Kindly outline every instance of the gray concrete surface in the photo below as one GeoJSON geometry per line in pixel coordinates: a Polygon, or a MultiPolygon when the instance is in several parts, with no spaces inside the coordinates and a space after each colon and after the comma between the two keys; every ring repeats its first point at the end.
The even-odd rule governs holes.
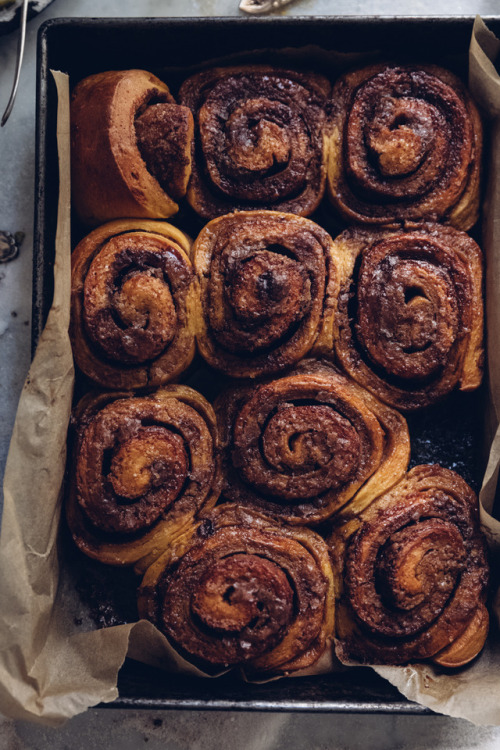
{"type": "MultiPolygon", "coordinates": [[[[500,728],[478,728],[467,722],[441,717],[316,715],[310,714],[273,714],[127,711],[93,709],[56,730],[0,718],[0,750],[91,750],[96,747],[111,750],[133,750],[147,746],[148,750],[211,750],[219,747],[258,750],[317,748],[332,750],[361,747],[375,750],[392,748],[452,750],[479,748],[489,750],[500,747],[500,728]]],[[[56,0],[47,10],[29,25],[25,60],[18,99],[9,123],[0,133],[0,229],[25,232],[26,237],[19,256],[15,261],[0,267],[0,470],[2,474],[18,396],[29,365],[30,344],[32,223],[34,199],[35,71],[37,27],[47,18],[62,16],[189,16],[238,15],[237,0],[56,0]]],[[[493,14],[500,12],[500,0],[377,0],[297,0],[284,13],[294,15],[330,14],[357,15],[493,14]]],[[[10,88],[17,41],[15,35],[0,38],[0,111],[4,109],[10,88]]]]}
{"type": "Polygon", "coordinates": [[[150,712],[105,710],[89,710],[85,715],[77,717],[60,729],[54,730],[18,723],[7,723],[5,738],[10,744],[0,745],[7,750],[140,750],[258,750],[473,750],[497,750],[500,746],[500,731],[475,727],[467,722],[436,716],[423,718],[415,717],[361,716],[298,714],[205,713],[201,712],[150,712]]]}

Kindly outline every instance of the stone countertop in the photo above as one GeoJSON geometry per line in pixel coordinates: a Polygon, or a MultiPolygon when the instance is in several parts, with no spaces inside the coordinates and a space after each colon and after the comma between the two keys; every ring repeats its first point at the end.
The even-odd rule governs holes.
{"type": "MultiPolygon", "coordinates": [[[[347,748],[368,747],[372,750],[395,748],[481,748],[487,750],[500,747],[500,728],[477,728],[467,722],[439,716],[366,716],[223,712],[167,712],[108,710],[94,709],[74,719],[56,731],[21,722],[0,721],[0,747],[9,750],[55,750],[105,747],[110,750],[127,750],[147,746],[149,750],[160,748],[207,750],[220,746],[222,736],[226,747],[270,750],[276,748],[347,748]]],[[[18,398],[30,361],[31,273],[33,233],[35,135],[36,41],[38,26],[49,18],[66,16],[123,17],[154,16],[240,16],[237,0],[108,0],[56,0],[45,11],[29,23],[24,63],[17,100],[9,122],[0,132],[0,230],[25,233],[18,258],[0,265],[0,469],[2,476],[18,398]]],[[[401,0],[396,6],[392,0],[297,0],[279,15],[427,15],[488,15],[500,12],[499,0],[401,0]]],[[[5,108],[13,76],[17,38],[16,33],[0,37],[0,111],[5,108]]]]}

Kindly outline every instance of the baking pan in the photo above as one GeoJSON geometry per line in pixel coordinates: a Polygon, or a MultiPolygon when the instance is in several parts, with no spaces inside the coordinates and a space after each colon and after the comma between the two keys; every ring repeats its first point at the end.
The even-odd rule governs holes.
{"type": "MultiPolygon", "coordinates": [[[[174,92],[186,74],[224,51],[225,55],[241,55],[241,50],[252,52],[258,59],[273,62],[274,50],[297,50],[308,45],[337,53],[334,63],[344,69],[354,64],[359,55],[389,59],[427,61],[449,66],[464,77],[467,67],[467,53],[473,22],[471,17],[362,18],[363,17],[327,17],[257,19],[235,18],[143,19],[53,19],[40,28],[38,50],[36,183],[34,250],[32,343],[35,348],[50,307],[53,291],[53,269],[58,187],[56,136],[56,93],[49,69],[61,70],[69,74],[71,85],[89,74],[110,69],[144,68],[162,77],[174,92]]],[[[340,673],[310,677],[288,678],[259,685],[247,684],[231,674],[212,681],[176,675],[174,679],[157,669],[127,659],[119,675],[119,699],[107,706],[156,709],[163,708],[338,712],[371,712],[429,714],[430,710],[404,699],[398,691],[368,668],[350,668],[340,673]]],[[[436,462],[458,471],[477,491],[485,467],[482,447],[484,395],[481,390],[472,394],[452,394],[445,402],[408,419],[412,438],[412,464],[436,462]]],[[[171,221],[195,236],[198,229],[182,213],[171,221]]],[[[500,37],[500,17],[484,18],[490,29],[500,37]]],[[[326,214],[313,217],[333,233],[336,228],[326,214]]],[[[84,229],[74,222],[73,233],[76,241],[83,235],[84,229]]],[[[332,78],[331,69],[322,69],[332,78]]]]}

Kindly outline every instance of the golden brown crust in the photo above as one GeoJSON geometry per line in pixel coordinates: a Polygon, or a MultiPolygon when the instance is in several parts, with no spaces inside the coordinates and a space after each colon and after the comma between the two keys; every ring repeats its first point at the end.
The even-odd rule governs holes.
{"type": "Polygon", "coordinates": [[[76,544],[85,554],[104,563],[112,565],[132,565],[141,570],[166,549],[172,540],[204,508],[213,508],[220,491],[220,466],[215,415],[210,405],[200,394],[186,386],[174,385],[165,387],[148,396],[137,397],[130,393],[89,394],[81,401],[75,413],[76,435],[73,457],[73,470],[66,507],[68,524],[76,544]]]}
{"type": "Polygon", "coordinates": [[[84,79],[76,87],[72,95],[71,116],[72,195],[74,206],[81,220],[86,224],[95,225],[114,219],[127,217],[146,218],[167,218],[178,211],[176,201],[185,194],[190,173],[194,124],[189,110],[176,104],[167,86],[152,74],[142,70],[102,72],[84,79]]]}
{"type": "Polygon", "coordinates": [[[296,363],[308,353],[317,338],[324,316],[331,319],[338,290],[338,278],[332,262],[332,238],[313,221],[290,214],[267,211],[234,213],[208,222],[193,245],[193,264],[200,284],[202,315],[196,341],[202,356],[211,366],[233,377],[253,377],[280,373],[296,363]]]}
{"type": "Polygon", "coordinates": [[[361,517],[336,528],[330,540],[333,556],[338,600],[336,614],[336,651],[341,661],[380,664],[406,664],[410,661],[433,658],[444,666],[460,666],[475,657],[483,647],[487,632],[487,614],[485,607],[488,573],[485,541],[480,531],[477,498],[468,485],[454,472],[435,465],[416,466],[389,492],[379,497],[361,517]]]}
{"type": "Polygon", "coordinates": [[[318,524],[341,510],[344,515],[357,512],[371,503],[374,498],[394,484],[406,471],[409,458],[409,436],[404,418],[372,397],[330,365],[305,359],[290,375],[260,385],[243,387],[222,394],[216,404],[221,446],[223,452],[224,496],[242,506],[262,510],[290,524],[318,524]]]}
{"type": "Polygon", "coordinates": [[[189,257],[190,242],[186,235],[167,223],[135,220],[109,222],[93,231],[79,243],[72,255],[71,323],[70,333],[75,361],[84,374],[103,387],[111,389],[130,389],[159,386],[173,380],[189,366],[196,350],[194,336],[199,304],[198,293],[189,257]]]}
{"type": "Polygon", "coordinates": [[[320,346],[315,348],[322,354],[335,353],[337,360],[348,374],[380,399],[399,410],[410,411],[435,403],[458,385],[464,391],[475,389],[481,384],[484,354],[483,345],[482,254],[476,243],[466,234],[448,226],[427,223],[407,232],[360,229],[345,230],[334,242],[333,253],[340,280],[338,303],[330,335],[322,336],[320,346]]]}
{"type": "Polygon", "coordinates": [[[324,105],[331,86],[326,79],[318,75],[274,68],[267,66],[254,65],[213,69],[196,74],[183,83],[179,93],[180,101],[191,109],[195,119],[197,151],[187,197],[194,210],[205,219],[211,219],[234,210],[271,209],[307,216],[318,206],[324,192],[326,173],[325,111],[324,105]]]}
{"type": "Polygon", "coordinates": [[[349,222],[391,227],[406,226],[423,221],[443,221],[465,231],[469,230],[478,219],[482,139],[482,126],[476,106],[458,78],[448,71],[436,66],[424,65],[416,67],[378,64],[348,73],[337,81],[332,94],[332,127],[329,141],[328,194],[336,210],[349,222]]]}
{"type": "Polygon", "coordinates": [[[153,622],[189,660],[208,671],[241,665],[247,674],[286,674],[313,665],[329,645],[333,625],[334,603],[333,579],[327,546],[321,537],[308,529],[286,527],[259,513],[227,504],[205,514],[191,530],[178,538],[176,547],[167,552],[148,569],[139,590],[139,614],[153,622]]]}
{"type": "Polygon", "coordinates": [[[484,646],[489,630],[489,614],[487,608],[481,603],[474,612],[467,626],[460,636],[446,647],[433,656],[432,661],[441,666],[448,668],[456,668],[464,666],[477,656],[484,646]]]}

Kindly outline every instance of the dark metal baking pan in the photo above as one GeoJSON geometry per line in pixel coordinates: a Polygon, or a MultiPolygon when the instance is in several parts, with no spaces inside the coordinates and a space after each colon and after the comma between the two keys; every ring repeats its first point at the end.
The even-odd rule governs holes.
{"type": "MultiPolygon", "coordinates": [[[[358,17],[296,17],[263,19],[227,18],[154,19],[53,19],[40,28],[38,54],[36,185],[33,292],[32,341],[35,348],[52,301],[54,250],[58,189],[56,137],[56,93],[49,69],[67,71],[71,84],[92,73],[112,69],[143,68],[158,74],[174,89],[191,69],[217,57],[222,49],[226,55],[258,50],[265,59],[274,50],[304,48],[307,44],[344,54],[345,68],[353,64],[352,53],[365,54],[378,51],[384,58],[424,60],[441,63],[465,75],[473,17],[362,18],[358,17]]],[[[367,668],[351,668],[337,674],[285,679],[260,685],[246,684],[230,674],[214,681],[169,674],[128,659],[120,672],[118,685],[120,697],[110,707],[261,710],[280,711],[430,713],[428,709],[405,700],[398,691],[367,668]]],[[[483,392],[472,394],[453,394],[447,401],[409,420],[412,439],[412,464],[436,461],[459,472],[477,489],[485,463],[481,450],[483,392]]],[[[492,31],[500,36],[500,17],[484,19],[492,31]]],[[[172,221],[188,230],[181,217],[172,221]]],[[[74,221],[75,238],[83,231],[74,221]]]]}

